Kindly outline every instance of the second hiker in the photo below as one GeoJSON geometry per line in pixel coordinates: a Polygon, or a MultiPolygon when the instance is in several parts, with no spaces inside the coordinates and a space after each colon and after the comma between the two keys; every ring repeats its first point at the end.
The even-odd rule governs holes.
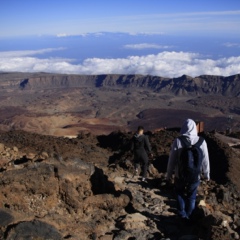
{"type": "Polygon", "coordinates": [[[144,128],[141,126],[139,126],[136,133],[133,138],[132,141],[132,146],[131,148],[134,154],[134,162],[135,174],[138,174],[138,169],[140,164],[144,165],[143,166],[143,168],[142,181],[146,182],[147,173],[148,169],[148,163],[149,161],[148,154],[152,155],[151,150],[151,148],[148,137],[145,135],[144,134],[144,128]]]}

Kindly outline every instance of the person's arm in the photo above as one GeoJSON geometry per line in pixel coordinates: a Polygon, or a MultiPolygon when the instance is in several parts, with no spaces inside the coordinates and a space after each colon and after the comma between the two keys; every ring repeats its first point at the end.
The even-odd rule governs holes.
{"type": "Polygon", "coordinates": [[[148,136],[145,136],[144,140],[145,142],[145,147],[148,152],[151,153],[151,147],[148,136]]]}
{"type": "Polygon", "coordinates": [[[176,139],[175,140],[172,145],[171,151],[169,157],[167,169],[167,180],[170,180],[171,178],[176,165],[178,156],[178,146],[177,142],[180,140],[176,139]]]}
{"type": "Polygon", "coordinates": [[[204,177],[204,179],[209,180],[210,180],[210,168],[209,157],[208,150],[207,146],[206,141],[204,141],[201,147],[203,152],[202,170],[204,177]]]}

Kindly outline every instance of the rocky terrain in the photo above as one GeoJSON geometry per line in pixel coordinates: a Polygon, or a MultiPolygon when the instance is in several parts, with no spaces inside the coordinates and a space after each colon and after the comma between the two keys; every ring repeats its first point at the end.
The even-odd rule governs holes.
{"type": "Polygon", "coordinates": [[[67,75],[40,73],[0,73],[0,130],[22,130],[46,135],[76,137],[82,131],[98,134],[108,134],[113,131],[120,130],[133,131],[138,124],[144,124],[152,131],[159,128],[180,126],[183,120],[188,117],[204,121],[206,130],[219,130],[223,131],[230,128],[239,132],[240,124],[240,74],[228,77],[216,76],[201,76],[193,78],[185,75],[178,78],[165,78],[153,76],[131,75],[67,75]]]}
{"type": "Polygon", "coordinates": [[[205,240],[224,240],[239,239],[240,229],[239,199],[240,183],[239,179],[240,171],[240,130],[240,75],[226,77],[218,76],[201,76],[194,78],[185,75],[174,79],[151,76],[131,75],[108,75],[88,76],[39,73],[0,73],[0,239],[15,240],[25,239],[122,240],[153,240],[157,239],[168,240],[200,239],[205,240]],[[181,222],[176,213],[176,203],[173,185],[166,182],[165,175],[169,151],[174,138],[178,135],[178,128],[187,117],[204,122],[204,136],[208,145],[211,164],[211,181],[201,183],[197,200],[197,207],[192,223],[181,222]],[[129,151],[129,143],[134,131],[138,125],[144,125],[153,147],[154,156],[149,167],[148,182],[143,184],[138,176],[133,176],[132,157],[129,151]]]}
{"type": "Polygon", "coordinates": [[[42,135],[15,130],[0,133],[0,239],[25,239],[66,239],[83,240],[87,239],[104,240],[149,240],[166,239],[174,240],[183,239],[224,240],[239,239],[240,229],[240,201],[239,166],[240,152],[238,143],[239,133],[233,133],[227,137],[221,133],[207,132],[203,134],[208,144],[211,168],[211,182],[202,182],[197,199],[197,206],[192,223],[182,222],[176,214],[176,204],[173,186],[166,183],[165,175],[168,156],[173,139],[179,134],[176,128],[154,132],[147,132],[154,152],[154,156],[149,167],[148,182],[143,184],[137,176],[133,176],[132,157],[129,151],[129,143],[133,133],[127,132],[113,132],[108,135],[96,135],[82,132],[74,139],[42,135]]]}

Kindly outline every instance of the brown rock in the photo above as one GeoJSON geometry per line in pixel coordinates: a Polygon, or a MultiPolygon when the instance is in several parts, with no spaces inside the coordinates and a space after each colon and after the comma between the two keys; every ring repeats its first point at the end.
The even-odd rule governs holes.
{"type": "Polygon", "coordinates": [[[56,189],[58,189],[58,182],[55,176],[53,167],[49,165],[40,165],[36,168],[25,168],[13,171],[8,171],[4,173],[1,177],[2,180],[0,185],[1,191],[0,197],[0,201],[3,205],[8,203],[10,210],[27,214],[33,214],[36,216],[42,217],[44,213],[46,214],[49,210],[56,206],[58,197],[56,189]]]}
{"type": "Polygon", "coordinates": [[[34,159],[36,156],[36,154],[32,153],[28,153],[26,156],[26,158],[30,160],[34,160],[34,159]]]}
{"type": "Polygon", "coordinates": [[[6,166],[7,164],[8,166],[8,163],[12,160],[8,158],[9,157],[4,156],[0,158],[0,168],[2,168],[6,166]]]}
{"type": "Polygon", "coordinates": [[[121,222],[121,224],[125,230],[130,230],[137,229],[146,230],[150,228],[146,225],[147,218],[141,214],[139,213],[136,213],[132,214],[128,214],[121,222]]]}
{"type": "Polygon", "coordinates": [[[4,156],[8,158],[12,157],[11,156],[10,152],[5,152],[4,156]]]}
{"type": "Polygon", "coordinates": [[[39,157],[40,159],[45,160],[48,158],[49,158],[49,156],[47,152],[42,152],[39,157]]]}
{"type": "Polygon", "coordinates": [[[14,153],[15,151],[17,154],[19,150],[18,149],[15,145],[13,148],[14,153]]]}
{"type": "Polygon", "coordinates": [[[118,211],[125,208],[129,203],[130,201],[129,197],[126,195],[122,194],[118,197],[114,197],[114,195],[110,194],[100,194],[102,195],[97,195],[91,196],[85,199],[83,203],[83,207],[85,211],[92,211],[92,209],[102,209],[107,211],[109,210],[114,211],[118,211]]]}
{"type": "Polygon", "coordinates": [[[4,151],[5,149],[5,145],[2,143],[0,143],[0,153],[4,151]]]}
{"type": "Polygon", "coordinates": [[[4,151],[9,152],[12,150],[10,148],[5,148],[7,149],[4,151]]]}

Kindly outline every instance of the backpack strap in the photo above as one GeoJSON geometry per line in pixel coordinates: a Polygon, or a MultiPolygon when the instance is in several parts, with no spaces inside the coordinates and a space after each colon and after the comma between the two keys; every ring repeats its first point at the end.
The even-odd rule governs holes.
{"type": "MultiPolygon", "coordinates": [[[[179,140],[180,138],[180,140],[184,145],[186,147],[191,147],[192,146],[191,142],[188,141],[187,137],[182,135],[183,136],[178,137],[179,140]]],[[[203,137],[199,137],[199,141],[198,139],[197,143],[194,144],[194,146],[200,147],[204,141],[204,138],[203,137]]]]}
{"type": "Polygon", "coordinates": [[[188,141],[187,137],[182,135],[182,136],[178,137],[178,139],[183,143],[184,147],[187,147],[188,148],[192,146],[192,145],[190,141],[188,141]]]}
{"type": "Polygon", "coordinates": [[[199,139],[197,143],[193,145],[199,147],[200,147],[204,141],[204,138],[203,137],[199,137],[199,139]]]}

